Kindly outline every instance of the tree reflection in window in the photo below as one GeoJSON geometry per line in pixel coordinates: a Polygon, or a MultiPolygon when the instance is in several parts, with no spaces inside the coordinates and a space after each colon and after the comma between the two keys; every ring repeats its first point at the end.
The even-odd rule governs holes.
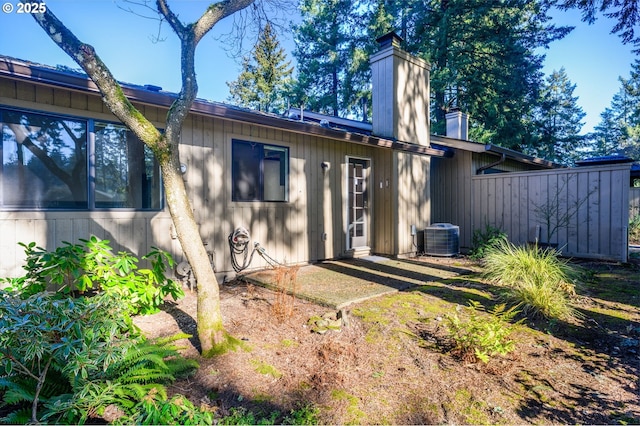
{"type": "Polygon", "coordinates": [[[12,111],[2,111],[0,118],[2,122],[2,153],[3,163],[1,181],[2,197],[2,207],[19,208],[87,209],[88,205],[87,188],[87,164],[86,160],[87,138],[87,127],[85,121],[54,117],[31,113],[12,111]]]}
{"type": "Polygon", "coordinates": [[[8,210],[68,209],[73,210],[84,210],[98,208],[126,208],[144,210],[162,210],[162,190],[159,167],[151,151],[128,130],[124,126],[110,123],[97,123],[90,119],[76,119],[17,110],[0,109],[0,129],[2,133],[2,168],[0,174],[0,208],[8,210]]]}
{"type": "Polygon", "coordinates": [[[109,123],[95,123],[95,208],[116,208],[159,209],[161,202],[161,190],[158,166],[150,149],[136,138],[133,133],[123,126],[109,123]]]}

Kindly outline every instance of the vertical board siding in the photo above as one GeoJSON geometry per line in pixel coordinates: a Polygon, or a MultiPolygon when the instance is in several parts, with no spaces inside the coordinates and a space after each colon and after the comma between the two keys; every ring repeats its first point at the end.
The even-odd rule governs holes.
{"type": "MultiPolygon", "coordinates": [[[[474,230],[483,229],[488,225],[496,226],[492,223],[488,223],[488,218],[500,225],[509,227],[509,232],[517,235],[528,234],[528,218],[526,209],[519,204],[527,205],[527,199],[521,197],[522,190],[528,191],[527,181],[517,180],[504,183],[499,191],[489,188],[490,182],[484,182],[481,194],[472,185],[472,180],[480,167],[495,164],[498,156],[486,153],[477,153],[456,149],[453,158],[432,158],[431,175],[431,210],[433,223],[442,222],[458,225],[460,230],[460,247],[463,252],[472,248],[474,230]],[[485,217],[473,215],[473,209],[482,211],[485,217]],[[500,217],[495,217],[496,211],[500,211],[500,217]]],[[[526,165],[508,159],[492,168],[505,172],[520,172],[526,169],[526,165]]]]}
{"type": "MultiPolygon", "coordinates": [[[[421,228],[431,223],[430,184],[430,158],[411,154],[269,128],[200,115],[192,114],[187,119],[181,135],[180,156],[187,169],[184,179],[203,241],[211,254],[219,276],[233,275],[228,237],[237,226],[247,227],[254,242],[259,242],[273,259],[290,264],[304,263],[343,256],[346,250],[346,158],[350,156],[371,159],[370,202],[370,242],[373,252],[388,255],[415,253],[411,225],[421,228]],[[231,200],[231,142],[233,138],[289,147],[289,201],[281,203],[236,203],[231,200]],[[320,165],[325,161],[330,163],[330,169],[324,173],[320,165]]],[[[161,211],[149,212],[116,210],[60,212],[0,212],[0,231],[4,237],[1,243],[0,276],[20,275],[24,256],[18,242],[36,242],[39,246],[52,250],[67,241],[73,243],[93,235],[110,241],[115,251],[128,250],[140,258],[154,246],[169,251],[178,263],[184,259],[167,207],[161,211]]],[[[46,112],[56,112],[87,118],[115,120],[98,96],[61,89],[54,89],[24,82],[3,80],[0,84],[0,95],[4,104],[46,112]]],[[[140,111],[161,127],[167,109],[139,104],[140,111]]],[[[444,191],[451,205],[461,210],[469,210],[448,191],[444,191]]],[[[267,262],[256,253],[251,268],[267,267],[267,262]]]]}
{"type": "Polygon", "coordinates": [[[536,232],[539,228],[540,242],[557,244],[564,255],[577,257],[600,258],[627,261],[627,232],[629,209],[624,206],[629,206],[629,165],[614,165],[533,172],[522,172],[476,176],[472,178],[473,197],[472,224],[474,229],[483,229],[487,224],[504,230],[515,244],[532,243],[538,236],[536,232]],[[544,211],[551,217],[551,229],[560,224],[548,242],[544,211]],[[565,217],[569,222],[564,227],[560,221],[565,217]]]}

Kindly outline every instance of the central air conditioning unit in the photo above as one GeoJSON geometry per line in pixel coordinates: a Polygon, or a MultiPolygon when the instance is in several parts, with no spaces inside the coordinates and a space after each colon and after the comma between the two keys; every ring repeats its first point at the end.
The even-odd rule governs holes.
{"type": "Polygon", "coordinates": [[[424,233],[424,254],[436,256],[454,256],[459,254],[459,226],[454,225],[447,223],[435,223],[425,228],[424,233]]]}

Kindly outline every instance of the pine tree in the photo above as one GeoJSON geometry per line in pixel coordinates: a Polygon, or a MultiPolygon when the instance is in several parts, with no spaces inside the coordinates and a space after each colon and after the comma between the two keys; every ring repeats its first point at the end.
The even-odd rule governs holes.
{"type": "Polygon", "coordinates": [[[637,59],[631,66],[630,78],[620,78],[621,86],[621,90],[614,98],[612,102],[612,107],[616,112],[617,119],[620,127],[621,135],[620,145],[624,154],[636,160],[640,160],[640,60],[637,59]]]}
{"type": "Polygon", "coordinates": [[[364,22],[366,5],[358,1],[342,0],[302,0],[300,6],[302,18],[301,24],[294,27],[296,46],[294,54],[298,64],[298,72],[294,103],[317,112],[338,116],[360,116],[362,98],[369,98],[369,71],[368,54],[366,47],[369,40],[364,22]]]}
{"type": "Polygon", "coordinates": [[[548,24],[549,18],[547,14],[549,7],[546,2],[525,0],[499,1],[473,0],[440,0],[431,2],[429,8],[413,9],[414,22],[408,26],[414,29],[408,44],[411,51],[420,53],[432,64],[433,120],[434,131],[439,133],[444,131],[444,116],[453,107],[462,109],[483,126],[486,132],[492,135],[492,143],[515,149],[519,149],[530,144],[529,134],[531,130],[529,117],[542,83],[542,55],[536,53],[536,49],[547,46],[551,41],[561,38],[568,32],[569,28],[558,28],[548,24]]]}
{"type": "Polygon", "coordinates": [[[296,28],[299,80],[297,98],[315,111],[345,115],[356,111],[362,98],[369,99],[369,55],[377,49],[374,39],[394,29],[404,40],[403,49],[431,63],[432,111],[433,132],[444,133],[445,113],[453,106],[462,109],[474,119],[470,133],[477,138],[514,149],[520,149],[532,144],[531,114],[543,82],[542,65],[543,57],[536,50],[567,34],[571,28],[558,28],[548,23],[549,2],[523,0],[497,1],[475,0],[362,0],[355,2],[340,0],[303,0],[301,7],[303,23],[296,28]]]}
{"type": "Polygon", "coordinates": [[[621,144],[624,134],[623,129],[614,109],[608,107],[600,114],[601,120],[599,124],[594,127],[594,132],[589,135],[589,144],[587,152],[588,156],[595,157],[617,154],[621,153],[621,144]]]}
{"type": "Polygon", "coordinates": [[[230,92],[229,101],[240,106],[275,113],[283,113],[287,107],[286,102],[288,90],[293,69],[290,61],[286,61],[286,53],[281,46],[271,25],[267,23],[261,32],[257,42],[252,51],[250,56],[245,56],[242,60],[242,71],[236,80],[232,82],[227,82],[230,92]]]}
{"type": "Polygon", "coordinates": [[[590,140],[589,153],[594,156],[602,155],[623,154],[635,160],[640,160],[640,59],[631,65],[632,69],[629,78],[618,77],[621,84],[620,89],[613,97],[609,107],[601,115],[601,122],[594,128],[594,132],[590,140]]]}
{"type": "Polygon", "coordinates": [[[584,123],[580,121],[586,116],[582,108],[577,105],[578,97],[573,96],[576,85],[571,83],[563,67],[558,71],[554,71],[546,80],[541,92],[540,100],[534,115],[534,132],[536,140],[535,146],[527,149],[528,153],[563,164],[570,165],[584,155],[585,136],[579,134],[584,123]]]}

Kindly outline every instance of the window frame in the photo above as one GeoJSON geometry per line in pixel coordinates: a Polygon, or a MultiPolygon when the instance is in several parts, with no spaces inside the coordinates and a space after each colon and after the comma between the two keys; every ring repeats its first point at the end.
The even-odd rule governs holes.
{"type": "Polygon", "coordinates": [[[231,137],[231,165],[230,176],[231,182],[230,186],[231,192],[231,201],[235,203],[290,203],[290,147],[285,145],[279,145],[275,143],[261,142],[240,137],[231,137]],[[237,168],[236,155],[239,145],[249,145],[253,147],[260,147],[261,151],[261,155],[259,160],[258,175],[259,188],[258,189],[258,196],[251,199],[241,198],[235,183],[236,177],[238,172],[237,168]],[[273,160],[265,155],[265,151],[270,148],[276,151],[281,151],[285,157],[279,161],[282,175],[281,173],[280,179],[284,178],[284,194],[283,199],[273,199],[265,200],[265,161],[273,160]],[[281,164],[284,159],[284,165],[281,164]]]}
{"type": "MultiPolygon", "coordinates": [[[[0,169],[0,211],[15,212],[45,211],[50,212],[81,212],[104,211],[124,212],[128,211],[143,212],[157,212],[165,210],[165,194],[160,167],[156,164],[159,183],[159,196],[157,208],[115,207],[96,207],[96,172],[96,123],[125,127],[123,123],[107,119],[89,117],[80,115],[60,113],[0,104],[0,128],[5,125],[4,112],[11,112],[21,114],[31,114],[43,116],[51,119],[83,122],[86,126],[86,144],[85,148],[86,162],[85,184],[86,191],[87,207],[79,208],[24,207],[4,206],[3,169],[0,169]]],[[[4,140],[0,145],[0,153],[4,151],[4,140]]]]}

